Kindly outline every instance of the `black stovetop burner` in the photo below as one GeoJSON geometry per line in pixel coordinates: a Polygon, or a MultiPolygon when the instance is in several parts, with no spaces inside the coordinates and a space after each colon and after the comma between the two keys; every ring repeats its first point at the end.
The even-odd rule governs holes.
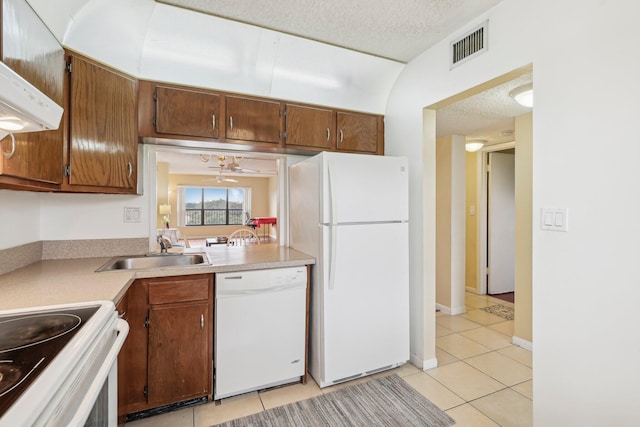
{"type": "Polygon", "coordinates": [[[37,311],[5,316],[0,316],[0,418],[38,376],[49,363],[71,339],[88,319],[98,310],[98,306],[76,308],[47,311],[37,311]]]}

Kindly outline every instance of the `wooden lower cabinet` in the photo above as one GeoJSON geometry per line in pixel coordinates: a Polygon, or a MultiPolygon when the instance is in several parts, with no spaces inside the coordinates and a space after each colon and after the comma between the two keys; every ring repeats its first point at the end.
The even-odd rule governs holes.
{"type": "Polygon", "coordinates": [[[119,357],[119,395],[118,414],[121,422],[128,414],[200,397],[212,396],[213,302],[213,274],[165,277],[135,280],[127,294],[127,311],[126,318],[130,326],[130,331],[119,357]]]}

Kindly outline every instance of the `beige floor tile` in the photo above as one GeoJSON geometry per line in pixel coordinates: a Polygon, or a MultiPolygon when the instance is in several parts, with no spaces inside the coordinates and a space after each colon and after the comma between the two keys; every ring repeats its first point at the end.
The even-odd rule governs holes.
{"type": "Polygon", "coordinates": [[[481,397],[505,388],[505,386],[492,378],[469,365],[463,362],[456,362],[451,364],[425,371],[429,375],[459,396],[468,401],[481,397]]]}
{"type": "Polygon", "coordinates": [[[473,310],[459,316],[482,325],[489,325],[504,322],[505,319],[482,310],[473,310]]]}
{"type": "Polygon", "coordinates": [[[172,427],[193,426],[194,418],[194,408],[187,408],[181,410],[175,411],[160,415],[156,415],[151,417],[126,423],[126,427],[172,427]]]}
{"type": "Polygon", "coordinates": [[[499,323],[489,325],[488,327],[498,332],[513,338],[514,332],[514,322],[513,320],[509,321],[504,321],[504,318],[503,321],[499,323]]]}
{"type": "Polygon", "coordinates": [[[521,347],[515,345],[511,345],[511,346],[498,350],[499,353],[511,358],[531,368],[533,368],[532,352],[521,347]]]}
{"type": "Polygon", "coordinates": [[[526,427],[533,426],[533,402],[520,394],[510,389],[503,390],[470,402],[471,405],[498,423],[501,427],[526,427]]]}
{"type": "Polygon", "coordinates": [[[491,305],[499,304],[511,306],[514,306],[514,303],[509,302],[496,297],[490,296],[488,296],[488,299],[491,305]]]}
{"type": "Polygon", "coordinates": [[[442,366],[451,363],[455,362],[459,360],[458,358],[437,347],[436,348],[436,357],[438,362],[438,366],[442,366]]]}
{"type": "MultiPolygon", "coordinates": [[[[192,425],[196,427],[206,427],[260,412],[264,410],[264,408],[257,392],[246,394],[225,399],[218,405],[212,402],[206,405],[199,406],[194,408],[194,421],[192,425]]],[[[177,424],[172,427],[178,427],[177,424]]]]}
{"type": "Polygon", "coordinates": [[[484,327],[461,332],[460,334],[494,350],[507,347],[511,345],[511,337],[507,336],[489,328],[484,327]]]}
{"type": "Polygon", "coordinates": [[[456,332],[451,329],[447,328],[437,323],[436,324],[436,337],[438,337],[453,334],[451,333],[455,333],[456,332]]]}
{"type": "Polygon", "coordinates": [[[467,293],[465,295],[465,305],[472,308],[481,308],[486,307],[493,304],[489,296],[483,295],[478,295],[467,293]]]}
{"type": "Polygon", "coordinates": [[[322,394],[322,392],[318,385],[311,379],[305,384],[298,384],[290,385],[258,393],[265,409],[270,409],[279,406],[285,405],[294,402],[314,397],[322,394]]]}
{"type": "Polygon", "coordinates": [[[450,390],[422,371],[418,373],[402,378],[417,391],[441,409],[446,410],[465,403],[465,401],[450,390]]]}
{"type": "Polygon", "coordinates": [[[513,386],[511,388],[516,391],[528,398],[532,400],[533,400],[533,382],[534,381],[530,380],[513,386]]]}
{"type": "Polygon", "coordinates": [[[453,334],[447,336],[436,338],[436,346],[441,349],[460,359],[463,359],[485,353],[491,351],[491,349],[459,334],[453,334]]]}
{"type": "Polygon", "coordinates": [[[436,317],[436,325],[439,325],[456,332],[459,332],[480,327],[483,326],[477,323],[463,318],[459,316],[451,316],[448,315],[444,316],[436,317]]]}
{"type": "Polygon", "coordinates": [[[532,377],[532,369],[508,357],[496,352],[489,353],[466,359],[464,361],[482,372],[508,386],[512,386],[531,379],[532,377]]]}
{"type": "Polygon", "coordinates": [[[469,404],[465,404],[446,411],[448,415],[452,417],[456,422],[454,426],[457,427],[498,427],[500,426],[469,404]]]}

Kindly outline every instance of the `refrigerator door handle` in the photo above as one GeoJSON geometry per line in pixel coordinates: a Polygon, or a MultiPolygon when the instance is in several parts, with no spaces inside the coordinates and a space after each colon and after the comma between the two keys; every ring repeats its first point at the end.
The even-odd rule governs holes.
{"type": "Polygon", "coordinates": [[[332,176],[331,172],[332,170],[330,161],[328,163],[327,168],[328,184],[328,188],[330,208],[330,212],[329,225],[336,225],[337,211],[337,205],[333,188],[331,176],[332,176]]]}
{"type": "Polygon", "coordinates": [[[337,249],[337,230],[335,226],[330,226],[330,248],[329,271],[329,284],[328,289],[333,290],[334,289],[335,275],[336,255],[337,249]]]}
{"type": "Polygon", "coordinates": [[[334,289],[335,271],[337,244],[337,233],[335,223],[337,215],[336,210],[336,205],[331,176],[331,162],[328,162],[327,167],[328,190],[329,194],[330,211],[329,226],[330,224],[329,233],[330,242],[329,246],[330,250],[329,261],[329,282],[328,287],[330,290],[334,289]]]}

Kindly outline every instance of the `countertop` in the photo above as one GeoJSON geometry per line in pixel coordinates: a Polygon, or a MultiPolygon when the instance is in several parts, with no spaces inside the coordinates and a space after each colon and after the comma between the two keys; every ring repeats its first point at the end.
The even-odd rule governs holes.
{"type": "Polygon", "coordinates": [[[99,300],[110,300],[116,303],[124,294],[135,279],[140,278],[250,270],[269,268],[286,267],[314,264],[316,259],[308,255],[290,248],[270,244],[233,247],[225,246],[185,249],[184,253],[206,253],[212,264],[203,266],[169,267],[145,270],[127,270],[94,272],[112,257],[95,258],[43,260],[0,276],[0,310],[99,300]]]}

